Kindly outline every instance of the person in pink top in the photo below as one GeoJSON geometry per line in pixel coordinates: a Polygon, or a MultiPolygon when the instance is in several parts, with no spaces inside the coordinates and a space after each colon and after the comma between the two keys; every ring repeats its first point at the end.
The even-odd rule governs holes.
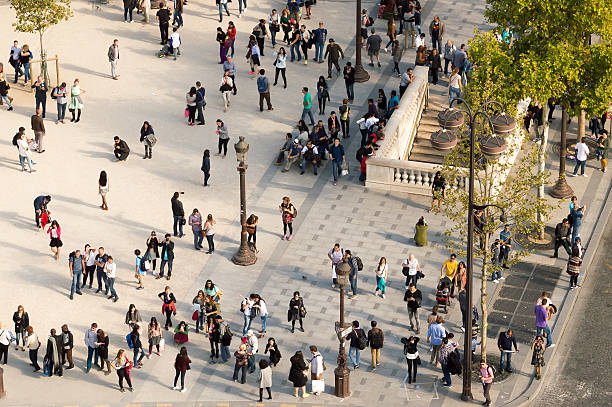
{"type": "Polygon", "coordinates": [[[54,254],[55,259],[58,260],[60,253],[60,249],[63,245],[61,238],[61,228],[56,220],[53,220],[50,227],[47,231],[50,237],[50,244],[51,250],[54,254]]]}
{"type": "Polygon", "coordinates": [[[491,405],[491,400],[489,392],[494,378],[494,374],[493,369],[489,366],[488,366],[484,361],[480,363],[480,378],[482,382],[485,401],[482,405],[487,406],[491,405]]]}

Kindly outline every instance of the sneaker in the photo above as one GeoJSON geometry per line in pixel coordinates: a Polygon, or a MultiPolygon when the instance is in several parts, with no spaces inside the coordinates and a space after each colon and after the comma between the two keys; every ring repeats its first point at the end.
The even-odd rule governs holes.
{"type": "Polygon", "coordinates": [[[583,177],[588,177],[588,175],[586,174],[582,174],[583,177]]]}
{"type": "Polygon", "coordinates": [[[572,177],[576,177],[578,175],[573,173],[571,175],[572,177]]]}
{"type": "Polygon", "coordinates": [[[286,239],[290,241],[290,239],[291,241],[293,236],[291,233],[288,238],[286,239]]]}
{"type": "Polygon", "coordinates": [[[180,388],[178,386],[174,386],[173,385],[172,390],[179,390],[180,388]]]}
{"type": "Polygon", "coordinates": [[[286,240],[287,235],[283,235],[281,239],[282,240],[286,240]]]}
{"type": "Polygon", "coordinates": [[[500,282],[498,281],[500,280],[497,279],[493,280],[493,282],[494,283],[498,284],[500,282]]]}
{"type": "Polygon", "coordinates": [[[385,294],[382,294],[382,298],[385,299],[385,294]]]}
{"type": "Polygon", "coordinates": [[[500,277],[499,280],[505,280],[505,277],[500,277]]]}
{"type": "Polygon", "coordinates": [[[182,393],[186,392],[186,389],[184,388],[179,391],[182,393]]]}
{"type": "Polygon", "coordinates": [[[556,346],[556,344],[552,343],[554,344],[549,345],[548,348],[551,348],[556,346]]]}
{"type": "Polygon", "coordinates": [[[310,397],[310,394],[308,393],[304,393],[302,397],[305,398],[310,397]]]}
{"type": "Polygon", "coordinates": [[[464,332],[465,332],[465,328],[464,327],[460,327],[461,331],[464,332]]]}

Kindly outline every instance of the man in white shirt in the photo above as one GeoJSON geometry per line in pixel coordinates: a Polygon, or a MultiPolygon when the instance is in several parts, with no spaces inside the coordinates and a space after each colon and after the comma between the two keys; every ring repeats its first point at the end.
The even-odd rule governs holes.
{"type": "Polygon", "coordinates": [[[15,340],[15,336],[11,331],[6,329],[6,325],[3,321],[0,325],[0,361],[3,358],[2,364],[6,365],[7,361],[9,345],[15,340]]]}
{"type": "Polygon", "coordinates": [[[416,39],[416,49],[418,50],[419,47],[422,46],[426,47],[425,36],[426,38],[425,33],[421,33],[416,39]]]}
{"type": "Polygon", "coordinates": [[[179,48],[181,44],[181,40],[180,36],[178,32],[178,27],[173,27],[173,33],[170,38],[170,44],[172,48],[173,52],[174,60],[176,60],[176,56],[181,54],[180,53],[180,49],[179,48]]]}
{"type": "Polygon", "coordinates": [[[332,288],[336,288],[337,284],[337,277],[335,269],[338,263],[342,261],[344,257],[344,251],[337,242],[332,249],[328,253],[328,257],[331,261],[332,273],[332,288]]]}
{"type": "Polygon", "coordinates": [[[318,169],[319,155],[317,147],[313,145],[312,140],[309,139],[306,146],[302,150],[301,155],[302,153],[302,165],[301,174],[304,174],[306,167],[306,162],[312,162],[313,166],[314,175],[318,175],[318,169]]]}
{"type": "Polygon", "coordinates": [[[114,288],[114,285],[116,277],[116,265],[113,260],[112,256],[108,256],[107,261],[104,267],[107,279],[107,284],[106,291],[105,295],[111,294],[107,299],[113,299],[114,297],[114,302],[117,302],[119,298],[114,288]]]}
{"type": "Polygon", "coordinates": [[[20,163],[22,167],[22,171],[25,171],[25,163],[27,163],[29,168],[29,172],[31,173],[35,171],[32,167],[33,164],[35,164],[31,159],[31,152],[28,144],[28,140],[23,133],[17,141],[17,145],[19,150],[19,155],[20,163]]]}
{"type": "Polygon", "coordinates": [[[85,332],[84,341],[88,349],[86,374],[90,372],[92,365],[92,361],[95,355],[95,364],[98,365],[97,338],[97,323],[92,323],[90,328],[85,332]]]}
{"type": "Polygon", "coordinates": [[[400,100],[409,85],[413,82],[414,78],[413,70],[412,68],[408,68],[406,72],[402,75],[400,82],[399,88],[400,94],[400,100]]]}
{"type": "MultiPolygon", "coordinates": [[[[311,380],[322,380],[322,376],[325,369],[325,367],[322,355],[318,351],[316,346],[313,345],[309,348],[311,352],[310,362],[311,380]]],[[[317,391],[313,391],[313,394],[317,395],[320,393],[317,391]]]]}
{"type": "Polygon", "coordinates": [[[250,294],[249,298],[244,298],[241,304],[241,309],[243,313],[244,321],[243,328],[243,332],[242,337],[246,337],[247,333],[251,328],[252,319],[251,316],[251,311],[254,304],[255,304],[256,294],[250,294]]]}
{"type": "Polygon", "coordinates": [[[588,147],[585,143],[585,138],[583,137],[575,146],[576,151],[575,155],[576,163],[572,176],[577,176],[578,169],[581,168],[581,175],[588,178],[588,175],[584,173],[586,161],[588,157],[590,151],[588,147]]]}

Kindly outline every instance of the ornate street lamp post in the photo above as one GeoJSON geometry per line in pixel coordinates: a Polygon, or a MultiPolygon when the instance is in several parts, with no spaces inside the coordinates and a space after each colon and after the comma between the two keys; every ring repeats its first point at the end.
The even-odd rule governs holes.
{"type": "Polygon", "coordinates": [[[254,264],[257,260],[256,255],[249,249],[247,241],[246,218],[247,218],[246,209],[246,194],[245,179],[247,167],[246,162],[249,144],[245,142],[245,136],[239,136],[239,142],[234,145],[238,162],[239,162],[237,169],[240,175],[240,211],[241,233],[241,240],[240,247],[237,253],[232,257],[232,261],[237,265],[246,266],[254,264]]]}
{"type": "MultiPolygon", "coordinates": [[[[464,341],[463,389],[461,397],[463,401],[473,400],[471,386],[472,356],[471,352],[472,328],[472,319],[470,315],[472,308],[473,260],[474,232],[474,210],[486,207],[474,205],[474,177],[475,169],[474,154],[477,122],[476,120],[479,116],[483,118],[485,127],[489,127],[490,131],[478,135],[481,152],[489,159],[496,159],[508,148],[504,136],[514,130],[516,123],[515,119],[503,112],[503,107],[499,102],[489,101],[482,104],[477,111],[473,111],[467,102],[459,98],[455,98],[448,109],[444,110],[438,116],[438,121],[443,130],[432,133],[431,142],[434,147],[441,150],[447,150],[454,147],[457,143],[457,138],[451,130],[459,129],[465,124],[469,127],[469,190],[467,250],[467,268],[466,291],[467,302],[466,307],[468,311],[466,315],[464,341]],[[467,110],[454,109],[453,104],[462,102],[467,110]],[[491,116],[487,111],[491,111],[490,106],[495,105],[494,111],[491,116]],[[470,120],[465,123],[465,115],[470,120]]],[[[503,220],[505,216],[502,210],[503,220]]]]}
{"type": "Polygon", "coordinates": [[[340,320],[339,324],[336,328],[339,340],[339,350],[337,360],[337,367],[334,372],[335,376],[335,396],[342,398],[350,396],[349,376],[350,372],[346,365],[347,358],[344,345],[345,339],[343,332],[346,329],[344,315],[344,290],[348,280],[348,276],[351,270],[350,266],[345,260],[336,265],[336,273],[338,282],[340,286],[340,320]]]}
{"type": "Polygon", "coordinates": [[[360,83],[368,81],[370,77],[368,73],[364,68],[362,64],[361,57],[362,46],[361,25],[361,4],[362,4],[361,0],[356,0],[356,60],[354,70],[355,68],[355,81],[360,83]]]}

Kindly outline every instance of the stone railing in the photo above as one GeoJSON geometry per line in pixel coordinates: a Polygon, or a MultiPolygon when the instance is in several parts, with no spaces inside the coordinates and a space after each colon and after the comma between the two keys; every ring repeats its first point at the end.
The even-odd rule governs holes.
{"type": "Polygon", "coordinates": [[[428,76],[428,67],[418,66],[414,70],[414,80],[408,87],[401,99],[398,108],[393,114],[385,126],[385,139],[379,143],[380,147],[376,155],[382,158],[397,159],[403,159],[411,148],[416,135],[421,116],[423,112],[427,107],[429,95],[428,76]]]}
{"type": "MultiPolygon", "coordinates": [[[[374,157],[367,160],[367,177],[366,186],[382,190],[415,193],[421,195],[430,195],[433,181],[436,171],[438,171],[438,165],[429,163],[392,159],[374,157]]],[[[467,188],[467,177],[461,177],[458,182],[453,185],[447,185],[447,188],[467,188]]]]}

